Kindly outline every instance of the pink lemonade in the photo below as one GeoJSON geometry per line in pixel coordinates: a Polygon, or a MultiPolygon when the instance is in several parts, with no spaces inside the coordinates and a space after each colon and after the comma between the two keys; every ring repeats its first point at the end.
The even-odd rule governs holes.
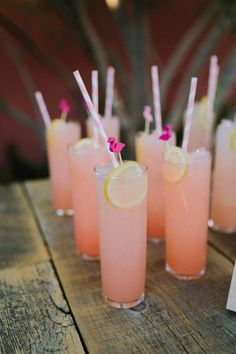
{"type": "MultiPolygon", "coordinates": [[[[135,141],[136,155],[137,161],[145,164],[148,168],[147,172],[148,178],[147,211],[148,209],[147,222],[147,232],[149,239],[154,241],[163,240],[165,236],[165,227],[164,212],[165,208],[164,203],[164,183],[162,170],[163,168],[163,155],[166,145],[166,141],[160,140],[156,131],[155,131],[148,135],[144,133],[137,134],[135,141]]],[[[175,144],[175,134],[170,140],[170,144],[173,145],[175,144]]]]}
{"type": "MultiPolygon", "coordinates": [[[[118,117],[113,116],[110,118],[102,118],[100,119],[105,132],[108,137],[115,137],[119,142],[120,134],[120,122],[118,118],[118,117]]],[[[90,118],[89,117],[86,121],[86,128],[87,136],[90,138],[92,138],[93,133],[92,132],[92,128],[93,120],[90,118]]]]}
{"type": "MultiPolygon", "coordinates": [[[[70,170],[71,174],[72,192],[74,212],[74,225],[76,249],[84,258],[90,260],[98,258],[99,254],[98,226],[96,192],[94,174],[94,167],[98,164],[108,161],[109,156],[103,147],[94,148],[91,142],[89,146],[84,145],[77,149],[75,149],[71,146],[69,150],[70,170]]],[[[88,139],[80,139],[81,142],[88,139]]]]}
{"type": "Polygon", "coordinates": [[[95,170],[97,190],[98,207],[101,262],[102,288],[104,297],[111,306],[117,308],[129,308],[135,306],[143,300],[144,296],[145,277],[146,267],[146,202],[147,180],[145,167],[132,161],[123,164],[114,170],[110,164],[98,166],[95,170]],[[129,163],[138,166],[133,175],[127,175],[126,168],[129,163]]]}
{"type": "Polygon", "coordinates": [[[73,122],[66,122],[61,119],[56,119],[52,121],[51,128],[47,130],[47,142],[48,158],[50,175],[52,192],[53,207],[56,211],[57,215],[72,214],[72,201],[70,179],[68,157],[67,149],[70,143],[74,141],[79,139],[80,135],[80,124],[73,122]]]}
{"type": "Polygon", "coordinates": [[[209,222],[209,226],[213,226],[214,230],[231,233],[232,232],[236,232],[236,195],[235,191],[236,181],[236,123],[228,120],[223,120],[217,129],[216,136],[216,141],[215,162],[213,176],[212,201],[211,204],[211,219],[209,222]]]}
{"type": "Polygon", "coordinates": [[[166,207],[165,211],[166,231],[166,270],[181,279],[192,279],[197,278],[204,274],[206,266],[207,238],[208,229],[207,226],[209,202],[211,157],[208,151],[203,148],[191,153],[186,154],[186,162],[182,162],[170,160],[169,161],[165,153],[164,177],[165,175],[165,189],[166,207]]]}

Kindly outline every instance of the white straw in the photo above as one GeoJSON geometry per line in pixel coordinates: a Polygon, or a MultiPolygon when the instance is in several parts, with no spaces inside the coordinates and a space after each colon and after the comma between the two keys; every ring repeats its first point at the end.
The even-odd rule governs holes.
{"type": "Polygon", "coordinates": [[[219,73],[219,68],[218,63],[217,65],[218,60],[217,56],[213,55],[215,56],[211,56],[210,61],[209,77],[208,81],[207,104],[206,127],[206,132],[205,143],[208,145],[210,137],[211,130],[213,122],[214,112],[214,104],[216,92],[219,73]]]}
{"type": "Polygon", "coordinates": [[[81,76],[78,70],[77,70],[73,72],[75,78],[79,86],[84,99],[90,112],[91,116],[94,120],[96,123],[102,138],[105,146],[109,154],[114,168],[118,167],[119,165],[116,159],[114,154],[110,151],[108,142],[107,141],[107,137],[99,118],[99,116],[95,109],[87,90],[85,86],[81,76]]]}
{"type": "Polygon", "coordinates": [[[51,126],[51,120],[42,94],[40,91],[36,91],[34,94],[40,111],[44,122],[45,124],[46,129],[49,129],[51,126]]]}
{"type": "Polygon", "coordinates": [[[193,108],[195,99],[197,83],[197,77],[196,79],[195,77],[191,79],[191,82],[189,95],[188,102],[185,119],[184,133],[183,137],[182,148],[185,152],[187,152],[189,139],[191,123],[192,121],[193,108]]]}
{"type": "Polygon", "coordinates": [[[98,99],[98,72],[97,70],[93,70],[92,73],[92,78],[91,76],[92,82],[92,99],[94,107],[95,108],[97,112],[99,112],[98,99]]]}
{"type": "Polygon", "coordinates": [[[158,68],[157,66],[153,66],[151,67],[152,87],[153,93],[154,113],[156,125],[156,129],[159,135],[160,134],[162,133],[162,123],[161,110],[160,91],[159,83],[158,68]]]}
{"type": "MultiPolygon", "coordinates": [[[[92,99],[94,107],[97,113],[99,113],[98,87],[98,72],[97,70],[93,70],[91,75],[92,85],[92,99]]],[[[95,122],[93,120],[92,126],[92,130],[93,142],[95,147],[98,147],[98,130],[97,130],[95,122]]]]}
{"type": "Polygon", "coordinates": [[[114,77],[115,71],[113,67],[109,67],[107,71],[107,75],[106,90],[105,108],[104,117],[107,118],[111,118],[112,114],[113,97],[114,91],[114,77]]]}

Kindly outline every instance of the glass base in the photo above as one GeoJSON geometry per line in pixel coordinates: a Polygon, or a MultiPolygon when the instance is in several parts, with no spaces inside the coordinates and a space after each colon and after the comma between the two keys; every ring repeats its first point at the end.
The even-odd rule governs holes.
{"type": "Polygon", "coordinates": [[[82,253],[77,250],[76,249],[77,254],[84,260],[89,261],[96,261],[100,259],[99,255],[97,256],[93,256],[85,254],[82,253]]]}
{"type": "Polygon", "coordinates": [[[128,303],[114,301],[108,298],[107,296],[103,295],[104,298],[106,302],[107,303],[112,307],[118,309],[127,309],[132,308],[140,304],[140,303],[144,301],[144,293],[142,293],[138,299],[131,302],[126,302],[128,303]]]}
{"type": "Polygon", "coordinates": [[[183,274],[179,274],[172,270],[170,266],[167,263],[165,266],[165,271],[166,271],[172,275],[176,278],[180,280],[192,280],[197,279],[201,277],[205,274],[205,269],[204,269],[198,273],[194,274],[187,275],[183,274]]]}
{"type": "Polygon", "coordinates": [[[149,242],[156,244],[160,243],[165,241],[164,237],[163,239],[159,239],[155,237],[150,237],[148,236],[147,238],[149,242]]]}
{"type": "Polygon", "coordinates": [[[100,259],[100,257],[98,256],[90,256],[86,254],[80,254],[81,258],[87,261],[96,261],[100,259]]]}
{"type": "Polygon", "coordinates": [[[230,234],[236,234],[236,229],[232,227],[227,228],[223,228],[214,223],[214,222],[211,218],[208,222],[208,227],[214,231],[219,233],[230,234]]]}
{"type": "Polygon", "coordinates": [[[72,209],[65,210],[61,209],[57,209],[55,213],[56,213],[57,216],[73,216],[74,214],[74,210],[72,209]]]}

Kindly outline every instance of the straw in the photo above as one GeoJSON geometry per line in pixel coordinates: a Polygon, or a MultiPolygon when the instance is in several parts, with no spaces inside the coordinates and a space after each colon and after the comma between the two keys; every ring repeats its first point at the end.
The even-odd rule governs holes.
{"type": "Polygon", "coordinates": [[[73,73],[78,85],[79,86],[84,99],[90,112],[91,116],[94,120],[96,123],[102,138],[107,151],[109,154],[114,168],[118,167],[119,165],[116,159],[114,153],[110,152],[109,145],[107,142],[107,137],[99,118],[99,116],[95,109],[87,90],[85,86],[81,76],[78,70],[77,70],[73,72],[73,73]]]}
{"type": "Polygon", "coordinates": [[[206,126],[206,130],[205,143],[208,145],[210,138],[210,134],[213,122],[214,112],[214,102],[215,98],[218,79],[219,73],[219,68],[218,63],[217,65],[218,60],[217,56],[213,55],[215,56],[211,56],[210,61],[209,77],[208,82],[208,87],[207,98],[208,96],[207,105],[206,126]]]}
{"type": "Polygon", "coordinates": [[[91,75],[92,83],[92,99],[94,107],[95,108],[97,112],[99,112],[98,101],[98,72],[97,70],[93,70],[91,75]]]}
{"type": "Polygon", "coordinates": [[[107,71],[107,75],[106,90],[105,108],[104,117],[107,118],[111,118],[112,114],[113,97],[114,91],[114,77],[115,71],[113,67],[109,67],[107,71]]]}
{"type": "Polygon", "coordinates": [[[185,152],[187,152],[189,139],[191,123],[192,121],[193,108],[195,99],[197,83],[197,77],[196,79],[195,77],[191,79],[191,82],[189,95],[188,102],[185,119],[184,133],[183,137],[182,148],[185,152]]]}
{"type": "Polygon", "coordinates": [[[143,116],[145,121],[145,128],[144,133],[148,135],[150,132],[150,124],[153,120],[153,118],[151,112],[151,107],[149,105],[145,105],[147,106],[144,106],[143,112],[143,116]]]}
{"type": "Polygon", "coordinates": [[[158,67],[154,65],[154,66],[151,67],[152,85],[153,95],[154,109],[154,113],[157,133],[160,134],[162,133],[162,123],[161,110],[160,93],[159,80],[158,71],[158,67]]]}
{"type": "Polygon", "coordinates": [[[64,121],[66,121],[67,117],[67,115],[68,113],[64,111],[62,111],[61,114],[60,119],[64,121]]]}
{"type": "MultiPolygon", "coordinates": [[[[98,96],[98,71],[94,70],[93,70],[91,75],[92,85],[92,101],[95,109],[98,114],[99,112],[99,106],[98,101],[99,103],[98,96]]],[[[94,145],[94,147],[98,147],[98,131],[96,127],[95,123],[93,120],[92,127],[92,137],[94,145]]]]}
{"type": "Polygon", "coordinates": [[[36,91],[34,94],[41,114],[45,125],[46,129],[49,129],[51,126],[51,120],[42,94],[40,91],[36,91]]]}
{"type": "Polygon", "coordinates": [[[64,121],[65,123],[68,114],[71,110],[71,109],[66,98],[62,98],[59,103],[59,109],[61,110],[61,114],[60,119],[64,121]]]}

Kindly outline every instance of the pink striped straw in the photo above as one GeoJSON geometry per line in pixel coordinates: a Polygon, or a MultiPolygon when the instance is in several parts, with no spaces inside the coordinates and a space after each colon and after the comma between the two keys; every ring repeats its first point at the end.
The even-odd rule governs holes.
{"type": "Polygon", "coordinates": [[[210,142],[210,138],[213,121],[214,115],[214,104],[216,92],[219,73],[218,59],[216,55],[212,56],[211,55],[210,62],[209,77],[208,82],[208,87],[207,98],[208,96],[207,105],[206,126],[205,144],[208,146],[210,142]]]}
{"type": "Polygon", "coordinates": [[[114,77],[115,71],[113,67],[109,67],[107,71],[107,75],[106,90],[105,108],[104,117],[107,118],[111,118],[112,114],[113,97],[114,91],[114,77]]]}
{"type": "Polygon", "coordinates": [[[42,94],[40,91],[36,91],[34,94],[41,114],[45,125],[46,129],[49,129],[51,126],[51,120],[42,94]]]}
{"type": "Polygon", "coordinates": [[[156,127],[156,129],[159,135],[162,133],[162,125],[161,108],[160,95],[159,78],[158,71],[158,67],[154,65],[154,66],[151,67],[152,87],[153,92],[154,112],[156,127]]]}
{"type": "Polygon", "coordinates": [[[95,108],[97,112],[99,112],[98,101],[98,72],[97,70],[93,70],[92,73],[92,78],[91,76],[92,82],[92,99],[94,107],[95,108]]]}
{"type": "Polygon", "coordinates": [[[189,139],[191,123],[192,121],[192,117],[194,104],[196,92],[197,82],[197,78],[193,77],[191,80],[190,90],[189,95],[186,113],[185,120],[184,132],[182,145],[182,149],[186,152],[187,152],[189,139]]]}
{"type": "Polygon", "coordinates": [[[116,159],[114,153],[110,152],[109,145],[107,142],[108,138],[106,134],[100,121],[99,116],[93,104],[80,74],[78,70],[77,70],[73,72],[73,73],[78,85],[79,86],[84,99],[90,112],[91,116],[94,120],[95,121],[100,133],[107,151],[109,154],[114,168],[118,167],[119,165],[116,159]]]}
{"type": "MultiPolygon", "coordinates": [[[[91,75],[92,85],[92,101],[95,109],[98,114],[99,112],[99,106],[98,101],[99,103],[98,96],[98,72],[97,70],[93,70],[91,75]]],[[[95,147],[99,146],[98,145],[98,131],[96,127],[95,123],[93,120],[92,128],[93,142],[95,147]]]]}

